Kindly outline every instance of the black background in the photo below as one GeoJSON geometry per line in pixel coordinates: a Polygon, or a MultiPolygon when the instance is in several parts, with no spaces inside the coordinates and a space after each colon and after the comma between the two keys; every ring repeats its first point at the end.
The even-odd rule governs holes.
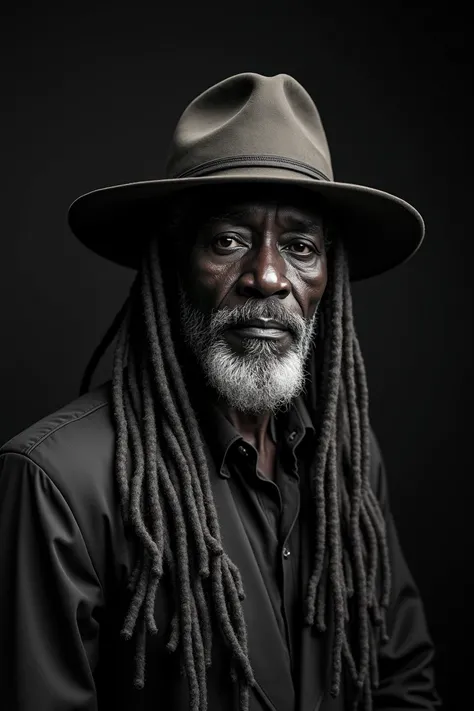
{"type": "MultiPolygon", "coordinates": [[[[0,285],[1,332],[0,442],[77,396],[81,374],[92,351],[125,298],[133,274],[92,254],[70,235],[66,222],[67,205],[78,195],[103,185],[162,176],[169,142],[178,117],[189,101],[210,85],[234,73],[253,71],[265,74],[289,73],[299,80],[315,99],[329,137],[336,179],[365,184],[392,192],[414,204],[425,217],[427,234],[423,247],[410,262],[387,274],[354,286],[356,319],[368,369],[372,423],[382,446],[390,482],[392,506],[405,554],[423,595],[430,628],[437,646],[438,686],[448,710],[470,706],[467,662],[472,641],[472,544],[470,495],[472,472],[472,193],[472,25],[467,12],[451,2],[440,7],[316,2],[252,2],[190,3],[115,3],[15,4],[2,21],[2,97],[5,101],[2,158],[0,285]]],[[[110,352],[95,375],[97,383],[109,377],[110,352]]]]}

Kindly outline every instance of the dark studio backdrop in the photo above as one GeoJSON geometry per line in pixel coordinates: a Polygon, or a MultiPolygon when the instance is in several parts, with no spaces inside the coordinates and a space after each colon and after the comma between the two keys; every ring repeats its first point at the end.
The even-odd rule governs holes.
{"type": "MultiPolygon", "coordinates": [[[[392,506],[405,554],[423,595],[430,628],[437,646],[438,685],[447,709],[468,709],[471,689],[467,661],[473,633],[471,572],[473,555],[470,499],[472,470],[472,187],[472,66],[469,45],[473,35],[467,11],[452,2],[440,9],[385,4],[365,8],[312,1],[238,3],[172,3],[54,4],[12,5],[2,21],[2,97],[5,101],[2,160],[0,283],[1,334],[0,442],[75,397],[88,358],[127,295],[133,274],[92,254],[70,235],[66,223],[67,206],[81,193],[104,185],[163,176],[167,146],[178,117],[189,101],[213,83],[241,71],[293,74],[313,96],[325,123],[337,179],[386,189],[413,203],[425,217],[427,233],[423,247],[411,261],[391,273],[354,286],[356,320],[368,370],[372,423],[380,441],[388,472],[392,506]]],[[[110,377],[110,351],[95,376],[97,384],[110,377]]]]}

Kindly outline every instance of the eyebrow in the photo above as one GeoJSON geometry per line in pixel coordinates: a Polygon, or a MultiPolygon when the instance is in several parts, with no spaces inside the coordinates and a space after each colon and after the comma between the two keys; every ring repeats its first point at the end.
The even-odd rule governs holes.
{"type": "Polygon", "coordinates": [[[244,218],[247,218],[257,211],[250,209],[237,209],[232,208],[227,210],[220,210],[212,214],[206,218],[205,223],[208,224],[214,224],[212,223],[228,220],[240,220],[244,218]]]}
{"type": "MultiPolygon", "coordinates": [[[[321,222],[309,217],[295,216],[288,214],[283,214],[279,220],[285,227],[287,224],[289,229],[303,230],[311,232],[317,235],[321,234],[323,230],[321,222]]],[[[250,209],[232,209],[220,211],[213,214],[206,218],[205,223],[207,225],[215,224],[217,222],[221,222],[226,220],[237,221],[243,220],[242,224],[251,227],[248,223],[248,219],[251,215],[257,213],[256,209],[250,209]]]]}
{"type": "Polygon", "coordinates": [[[320,234],[323,230],[322,223],[314,219],[307,217],[297,217],[289,215],[283,217],[281,221],[284,224],[290,223],[291,229],[298,229],[315,233],[316,234],[320,234]]]}

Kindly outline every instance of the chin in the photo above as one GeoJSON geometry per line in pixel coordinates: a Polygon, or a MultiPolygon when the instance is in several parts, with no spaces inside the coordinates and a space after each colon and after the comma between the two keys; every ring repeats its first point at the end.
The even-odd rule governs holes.
{"type": "Polygon", "coordinates": [[[242,412],[257,414],[270,411],[275,411],[288,406],[302,391],[304,383],[304,359],[293,350],[282,354],[274,341],[268,341],[261,339],[246,339],[251,342],[246,345],[243,353],[239,354],[221,341],[211,348],[202,364],[208,383],[217,394],[232,408],[242,412]]]}

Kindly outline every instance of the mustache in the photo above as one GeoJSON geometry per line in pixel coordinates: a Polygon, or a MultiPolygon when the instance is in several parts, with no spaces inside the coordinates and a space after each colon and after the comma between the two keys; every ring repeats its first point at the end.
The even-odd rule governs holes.
{"type": "Polygon", "coordinates": [[[307,327],[307,320],[302,316],[288,310],[278,298],[261,300],[253,298],[249,298],[245,304],[232,308],[224,307],[213,312],[210,317],[210,327],[214,335],[216,336],[226,329],[240,326],[253,319],[263,318],[270,319],[277,321],[293,335],[297,339],[302,338],[307,327]]]}

